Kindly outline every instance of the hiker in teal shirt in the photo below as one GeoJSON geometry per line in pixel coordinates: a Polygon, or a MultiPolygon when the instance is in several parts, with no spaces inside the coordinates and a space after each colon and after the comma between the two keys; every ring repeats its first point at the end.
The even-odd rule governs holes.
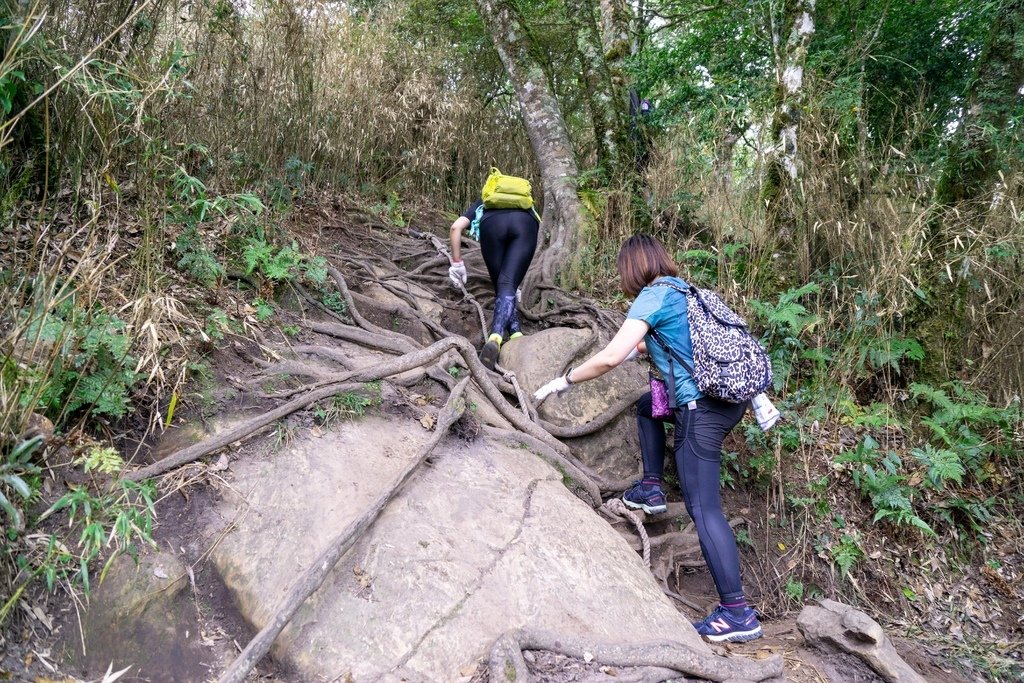
{"type": "MultiPolygon", "coordinates": [[[[656,329],[669,346],[693,368],[693,361],[690,334],[686,316],[687,306],[686,297],[680,295],[669,286],[657,286],[671,284],[684,290],[688,285],[678,277],[667,276],[656,280],[638,294],[627,314],[628,319],[644,321],[651,330],[656,329]]],[[[676,384],[676,404],[685,405],[703,397],[692,377],[686,372],[674,372],[676,384]]],[[[646,351],[657,368],[667,368],[669,360],[665,349],[648,338],[649,334],[645,338],[646,351]]]]}
{"type": "Polygon", "coordinates": [[[698,633],[714,642],[754,640],[763,634],[756,612],[747,604],[741,581],[739,555],[735,537],[720,504],[721,447],[726,436],[741,419],[750,402],[731,403],[701,394],[689,372],[679,363],[673,364],[662,342],[693,367],[685,282],[677,277],[678,270],[659,241],[650,236],[636,235],[624,241],[617,263],[623,293],[635,298],[624,323],[607,346],[583,363],[543,386],[533,396],[538,401],[567,390],[573,385],[599,377],[638,353],[647,352],[663,378],[674,376],[674,409],[666,402],[657,406],[653,392],[657,384],[637,402],[636,414],[644,476],[622,495],[626,506],[653,514],[668,511],[662,484],[666,441],[664,422],[674,423],[674,454],[683,500],[696,528],[703,555],[719,594],[720,604],[709,616],[693,624],[698,633]]]}

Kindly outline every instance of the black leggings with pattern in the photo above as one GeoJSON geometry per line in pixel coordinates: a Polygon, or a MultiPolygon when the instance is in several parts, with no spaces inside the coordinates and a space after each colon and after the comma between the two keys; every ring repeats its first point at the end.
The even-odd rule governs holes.
{"type": "MultiPolygon", "coordinates": [[[[722,602],[734,602],[744,598],[740,575],[739,555],[735,538],[721,507],[720,482],[721,448],[725,437],[742,418],[748,403],[734,404],[707,397],[696,401],[694,409],[682,404],[674,413],[674,454],[682,492],[687,511],[695,525],[703,555],[714,581],[722,602]]],[[[651,396],[648,392],[637,402],[637,422],[645,476],[661,477],[663,472],[666,440],[664,423],[673,417],[663,419],[652,418],[651,396]]]]}
{"type": "Polygon", "coordinates": [[[520,210],[508,210],[486,214],[480,229],[480,247],[495,293],[495,310],[490,333],[502,335],[519,331],[515,295],[526,274],[536,249],[538,240],[539,224],[531,212],[520,210]]]}

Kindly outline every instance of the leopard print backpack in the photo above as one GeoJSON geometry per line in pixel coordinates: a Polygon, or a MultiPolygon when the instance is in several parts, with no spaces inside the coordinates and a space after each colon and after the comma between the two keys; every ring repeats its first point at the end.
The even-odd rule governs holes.
{"type": "MultiPolygon", "coordinates": [[[[652,330],[652,336],[665,351],[669,359],[670,386],[674,386],[673,359],[681,363],[694,379],[700,393],[733,403],[744,403],[765,390],[772,382],[772,371],[770,359],[760,344],[748,331],[746,321],[729,308],[716,293],[689,285],[684,289],[667,282],[651,285],[668,287],[686,296],[688,321],[692,344],[694,368],[675,353],[656,330],[652,330]]],[[[669,391],[670,407],[675,408],[674,391],[669,391]]]]}

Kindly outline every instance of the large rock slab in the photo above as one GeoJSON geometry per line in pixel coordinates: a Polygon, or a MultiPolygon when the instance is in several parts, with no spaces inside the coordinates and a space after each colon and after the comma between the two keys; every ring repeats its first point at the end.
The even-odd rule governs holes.
{"type": "MultiPolygon", "coordinates": [[[[624,643],[668,637],[706,651],[693,629],[669,602],[633,550],[604,520],[562,486],[561,475],[532,452],[479,439],[471,444],[448,438],[436,450],[433,465],[423,468],[340,563],[277,640],[273,654],[294,666],[302,679],[454,681],[470,673],[498,635],[511,628],[526,625],[624,643]]],[[[246,617],[258,628],[263,626],[296,578],[333,537],[385,490],[430,434],[416,423],[369,415],[318,438],[298,441],[282,452],[233,464],[235,479],[217,517],[237,520],[212,557],[246,617]]],[[[206,532],[213,538],[223,531],[215,523],[206,532]]]]}
{"type": "MultiPolygon", "coordinates": [[[[499,361],[503,367],[513,371],[526,391],[530,394],[570,366],[580,364],[605,344],[607,339],[589,346],[591,331],[567,328],[552,328],[508,342],[503,346],[499,361]]],[[[565,427],[583,425],[598,417],[647,383],[647,369],[642,363],[626,362],[602,377],[576,386],[561,396],[551,397],[540,406],[539,416],[550,423],[565,427]]],[[[610,479],[627,479],[639,473],[639,444],[633,410],[630,408],[600,432],[580,438],[566,441],[577,457],[594,470],[610,479]]]]}
{"type": "Polygon", "coordinates": [[[888,683],[925,683],[925,679],[910,667],[900,656],[880,625],[863,612],[842,603],[826,599],[819,602],[821,606],[805,606],[799,615],[797,624],[808,644],[829,653],[848,653],[860,659],[888,683]]]}

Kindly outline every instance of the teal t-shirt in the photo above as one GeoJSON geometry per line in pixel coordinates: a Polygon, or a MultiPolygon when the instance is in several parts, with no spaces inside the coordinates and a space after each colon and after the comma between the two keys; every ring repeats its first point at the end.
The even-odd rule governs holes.
{"type": "MultiPolygon", "coordinates": [[[[657,330],[661,338],[692,367],[693,366],[692,347],[687,316],[687,300],[685,295],[668,286],[648,286],[640,292],[630,308],[627,317],[646,322],[652,330],[657,330]]],[[[677,360],[673,365],[677,406],[682,406],[703,397],[691,375],[677,360]]],[[[649,333],[645,337],[647,352],[664,379],[668,382],[668,355],[649,333]]],[[[686,282],[676,277],[662,277],[654,282],[671,283],[683,289],[687,288],[686,282]]]]}

